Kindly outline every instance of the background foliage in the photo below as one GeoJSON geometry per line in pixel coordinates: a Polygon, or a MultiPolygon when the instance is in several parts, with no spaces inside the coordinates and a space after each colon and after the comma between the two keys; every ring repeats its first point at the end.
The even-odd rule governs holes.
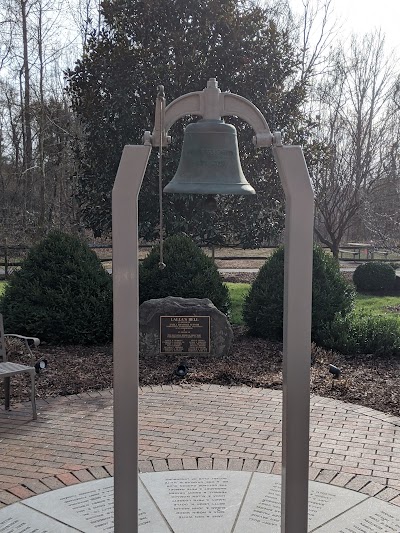
{"type": "MultiPolygon", "coordinates": [[[[75,150],[81,165],[79,172],[79,197],[85,222],[98,236],[110,230],[111,218],[110,195],[122,149],[125,144],[141,144],[144,130],[152,129],[157,85],[164,84],[168,103],[184,93],[202,90],[210,77],[217,77],[221,90],[229,90],[251,100],[265,116],[271,129],[284,131],[287,143],[300,135],[300,107],[306,95],[306,80],[298,76],[300,65],[299,53],[287,29],[279,27],[274,20],[274,11],[250,1],[224,0],[174,0],[156,0],[152,2],[115,0],[103,2],[104,28],[99,34],[94,34],[89,41],[84,55],[68,73],[68,92],[85,134],[75,150]]],[[[231,119],[238,129],[244,173],[258,193],[255,197],[221,198],[218,212],[211,217],[200,206],[201,197],[165,197],[167,233],[185,232],[207,243],[233,240],[255,246],[266,240],[277,240],[283,223],[282,193],[269,151],[255,151],[251,140],[254,132],[238,119],[231,119]]],[[[156,235],[158,218],[156,197],[158,192],[157,153],[153,151],[140,196],[140,236],[149,240],[156,235]]],[[[164,168],[165,184],[170,181],[177,167],[183,133],[182,126],[188,122],[188,118],[180,121],[172,129],[173,144],[165,153],[164,168]]]]}

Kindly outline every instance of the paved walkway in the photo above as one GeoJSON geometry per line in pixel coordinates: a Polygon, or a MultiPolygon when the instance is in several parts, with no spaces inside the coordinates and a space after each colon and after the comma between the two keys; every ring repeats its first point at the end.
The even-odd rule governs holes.
{"type": "MultiPolygon", "coordinates": [[[[185,469],[221,469],[257,471],[280,474],[281,448],[281,391],[243,387],[224,387],[215,385],[146,387],[140,390],[140,466],[142,472],[185,469]]],[[[30,403],[14,405],[11,412],[0,411],[0,507],[54,489],[112,475],[112,390],[38,401],[39,414],[37,421],[32,421],[30,403]]],[[[400,506],[400,419],[366,408],[316,396],[311,398],[310,479],[356,490],[400,506]]]]}

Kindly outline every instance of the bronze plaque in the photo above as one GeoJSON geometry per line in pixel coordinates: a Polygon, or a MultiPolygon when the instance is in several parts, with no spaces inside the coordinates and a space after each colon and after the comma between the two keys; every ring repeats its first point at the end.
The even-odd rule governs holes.
{"type": "Polygon", "coordinates": [[[160,353],[210,353],[210,316],[160,316],[160,353]]]}

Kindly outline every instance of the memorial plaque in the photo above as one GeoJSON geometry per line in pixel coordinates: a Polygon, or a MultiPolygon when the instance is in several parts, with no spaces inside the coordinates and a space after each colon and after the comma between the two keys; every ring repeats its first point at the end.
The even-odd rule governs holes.
{"type": "MultiPolygon", "coordinates": [[[[139,524],[138,533],[202,533],[206,532],[231,533],[280,533],[280,509],[281,503],[280,476],[270,474],[228,471],[178,471],[139,474],[139,524]]],[[[9,506],[0,510],[0,533],[71,533],[75,531],[90,533],[113,531],[113,479],[109,478],[72,486],[39,495],[9,506]]],[[[310,482],[309,495],[309,517],[308,532],[313,533],[400,533],[400,509],[392,504],[346,489],[316,482],[310,482]]]]}
{"type": "Polygon", "coordinates": [[[72,533],[78,531],[48,517],[43,514],[31,509],[20,503],[17,503],[0,510],[0,533],[72,533]]]}
{"type": "Polygon", "coordinates": [[[251,472],[201,471],[179,471],[175,472],[144,473],[140,476],[147,489],[166,519],[174,533],[202,533],[207,532],[230,533],[237,517],[245,493],[251,476],[251,472]]]}
{"type": "MultiPolygon", "coordinates": [[[[281,476],[254,473],[235,529],[233,533],[265,533],[281,533],[281,476]]],[[[309,496],[308,521],[310,531],[322,525],[367,498],[366,495],[329,485],[313,482],[309,483],[309,496]]]]}
{"type": "Polygon", "coordinates": [[[160,353],[210,353],[210,316],[160,316],[160,353]]]}
{"type": "MultiPolygon", "coordinates": [[[[113,503],[113,478],[107,478],[69,487],[27,499],[24,504],[52,517],[61,522],[87,533],[105,532],[110,533],[114,531],[113,503]]],[[[138,513],[139,533],[169,533],[169,529],[153,502],[139,480],[139,508],[138,513]]]]}
{"type": "Polygon", "coordinates": [[[79,493],[60,497],[60,503],[63,503],[69,507],[70,513],[80,515],[92,525],[102,531],[109,532],[113,532],[113,487],[109,486],[101,489],[97,488],[89,489],[79,493]]]}
{"type": "Polygon", "coordinates": [[[392,504],[373,498],[368,499],[322,527],[314,530],[319,533],[400,533],[400,509],[392,504]]]}

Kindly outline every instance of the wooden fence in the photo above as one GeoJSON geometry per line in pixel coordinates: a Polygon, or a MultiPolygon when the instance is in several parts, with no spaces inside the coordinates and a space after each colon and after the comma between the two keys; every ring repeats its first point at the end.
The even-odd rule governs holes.
{"type": "MultiPolygon", "coordinates": [[[[213,260],[226,261],[264,261],[268,258],[270,254],[260,255],[254,255],[254,250],[248,249],[246,250],[236,245],[213,246],[211,245],[200,245],[201,248],[207,249],[208,253],[213,260]],[[235,251],[239,253],[232,255],[225,255],[228,249],[235,251]]],[[[23,260],[26,256],[31,246],[23,245],[14,245],[6,243],[0,244],[0,279],[7,279],[16,268],[18,268],[23,260]]],[[[112,244],[89,244],[89,247],[95,251],[102,263],[112,263],[112,244]]],[[[389,253],[384,257],[373,257],[358,258],[365,262],[370,260],[389,261],[400,261],[400,256],[394,257],[389,253]]],[[[350,253],[348,257],[341,253],[340,261],[354,261],[356,258],[350,253]]],[[[141,250],[150,250],[154,245],[144,244],[139,246],[141,250]]],[[[270,250],[276,247],[264,246],[260,250],[270,250]]],[[[341,252],[346,252],[348,250],[341,250],[341,252]]]]}

